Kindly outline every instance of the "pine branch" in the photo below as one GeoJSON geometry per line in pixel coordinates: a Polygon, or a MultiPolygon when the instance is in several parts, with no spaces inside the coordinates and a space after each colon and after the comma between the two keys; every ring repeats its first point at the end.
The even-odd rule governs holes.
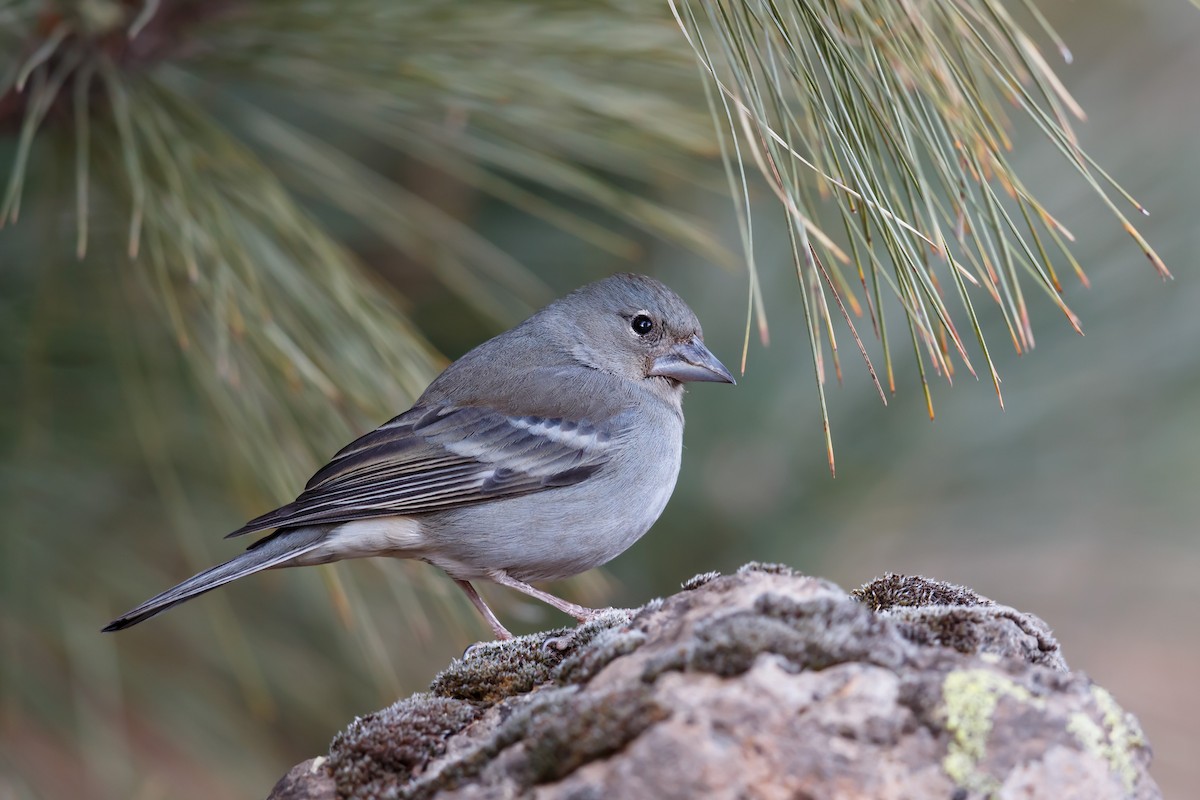
{"type": "MultiPolygon", "coordinates": [[[[675,19],[720,98],[715,124],[728,130],[728,146],[756,166],[786,210],[809,330],[832,470],[833,452],[824,400],[825,347],[839,371],[832,307],[845,322],[873,377],[877,374],[847,306],[860,318],[865,305],[878,340],[890,391],[895,391],[889,327],[885,322],[882,286],[903,311],[930,417],[934,415],[926,368],[952,382],[956,359],[973,376],[977,374],[961,327],[963,316],[1002,406],[1000,382],[975,305],[982,292],[1000,307],[1014,347],[1021,353],[1035,344],[1024,286],[1027,281],[1058,307],[1077,331],[1081,324],[1064,300],[1054,262],[1067,261],[1087,281],[1066,246],[1072,236],[1030,192],[1009,163],[1011,112],[1027,117],[1112,212],[1165,279],[1167,268],[1117,205],[1115,197],[1145,211],[1079,148],[1069,118],[1084,116],[1029,35],[999,0],[946,0],[922,3],[863,0],[847,3],[836,0],[670,0],[675,19]],[[833,204],[840,219],[840,243],[818,224],[815,192],[833,204]],[[962,310],[950,309],[956,297],[962,310]]],[[[1069,60],[1071,55],[1031,2],[1025,3],[1034,21],[1069,60]]]]}

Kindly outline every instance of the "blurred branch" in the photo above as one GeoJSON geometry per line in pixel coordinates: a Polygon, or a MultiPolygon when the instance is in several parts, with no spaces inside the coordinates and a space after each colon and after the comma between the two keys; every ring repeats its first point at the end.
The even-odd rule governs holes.
{"type": "Polygon", "coordinates": [[[531,185],[603,209],[626,225],[673,239],[727,265],[733,259],[702,224],[644,197],[647,180],[696,181],[693,158],[712,151],[704,113],[676,101],[673,90],[694,84],[679,37],[659,10],[650,16],[636,3],[561,4],[480,3],[449,16],[439,2],[134,3],[99,0],[51,4],[29,0],[0,1],[0,39],[8,63],[0,103],[0,127],[18,128],[17,149],[0,211],[0,224],[19,220],[23,194],[51,190],[49,181],[26,183],[37,156],[35,142],[74,163],[78,257],[93,247],[89,231],[114,224],[126,208],[127,256],[152,289],[186,356],[228,423],[234,441],[266,469],[262,477],[276,497],[285,497],[331,443],[407,404],[436,370],[427,348],[386,289],[367,279],[353,260],[297,203],[304,196],[337,207],[490,315],[514,318],[547,301],[551,293],[524,266],[432,203],[383,176],[331,143],[340,129],[377,142],[628,258],[639,250],[635,242],[529,190],[531,185]],[[315,445],[315,453],[280,453],[279,442],[315,445]],[[642,82],[648,69],[660,73],[653,87],[642,82]],[[316,444],[306,429],[325,434],[316,444]]]}

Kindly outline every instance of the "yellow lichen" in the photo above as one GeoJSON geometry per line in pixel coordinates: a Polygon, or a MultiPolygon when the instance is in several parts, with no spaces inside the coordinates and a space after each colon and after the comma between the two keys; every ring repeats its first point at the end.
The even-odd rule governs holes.
{"type": "Polygon", "coordinates": [[[1127,792],[1132,792],[1138,775],[1138,769],[1133,757],[1133,752],[1146,744],[1143,734],[1133,717],[1123,711],[1109,692],[1099,686],[1093,686],[1091,690],[1092,697],[1101,714],[1103,725],[1096,722],[1085,712],[1074,712],[1068,722],[1068,730],[1081,744],[1086,752],[1107,762],[1110,768],[1121,780],[1127,792]]]}
{"type": "Polygon", "coordinates": [[[1022,686],[1002,674],[984,669],[968,669],[950,672],[943,681],[943,703],[947,729],[953,737],[942,763],[943,770],[959,786],[986,796],[994,794],[999,788],[999,780],[979,769],[993,725],[995,710],[1001,698],[1006,697],[1041,708],[1043,703],[1022,686]]]}
{"type": "Polygon", "coordinates": [[[1095,755],[1102,751],[1106,744],[1107,737],[1103,730],[1086,712],[1078,711],[1071,714],[1068,721],[1067,729],[1083,746],[1085,752],[1095,755]]]}

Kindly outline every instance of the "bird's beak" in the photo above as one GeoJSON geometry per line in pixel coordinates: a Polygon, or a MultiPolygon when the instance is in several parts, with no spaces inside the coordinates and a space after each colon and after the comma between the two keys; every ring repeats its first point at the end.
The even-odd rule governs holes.
{"type": "Polygon", "coordinates": [[[692,382],[718,382],[736,384],[735,379],[729,371],[706,347],[696,335],[687,340],[676,344],[666,353],[655,359],[648,375],[667,377],[683,383],[692,382]]]}

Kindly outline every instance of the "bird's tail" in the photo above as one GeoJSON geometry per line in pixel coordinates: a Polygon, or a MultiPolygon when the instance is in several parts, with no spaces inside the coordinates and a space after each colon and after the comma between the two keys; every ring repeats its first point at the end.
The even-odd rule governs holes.
{"type": "Polygon", "coordinates": [[[327,531],[321,528],[302,528],[278,533],[257,542],[247,551],[229,561],[200,573],[144,602],[108,624],[101,631],[110,632],[128,628],[176,605],[245,576],[270,568],[279,566],[320,546],[327,531]]]}

